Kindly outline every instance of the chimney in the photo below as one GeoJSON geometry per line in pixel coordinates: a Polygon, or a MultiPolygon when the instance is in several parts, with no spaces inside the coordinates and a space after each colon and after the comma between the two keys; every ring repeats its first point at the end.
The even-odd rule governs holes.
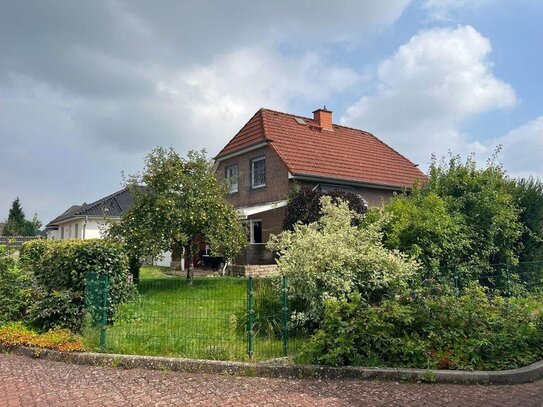
{"type": "Polygon", "coordinates": [[[326,106],[323,107],[325,108],[313,111],[314,117],[314,121],[323,129],[321,130],[333,131],[332,120],[332,111],[327,110],[326,106]]]}

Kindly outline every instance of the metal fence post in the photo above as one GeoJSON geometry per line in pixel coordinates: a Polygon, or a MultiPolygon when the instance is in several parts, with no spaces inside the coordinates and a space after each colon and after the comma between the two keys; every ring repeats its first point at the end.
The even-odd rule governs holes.
{"type": "Polygon", "coordinates": [[[459,278],[457,268],[455,265],[454,270],[454,280],[455,292],[456,296],[459,296],[460,294],[459,282],[459,278]]]}
{"type": "Polygon", "coordinates": [[[505,271],[506,273],[506,287],[507,293],[506,297],[509,298],[511,295],[511,289],[510,274],[509,265],[506,265],[505,271]]]}
{"type": "Polygon", "coordinates": [[[104,347],[106,343],[106,339],[107,317],[107,313],[108,291],[109,287],[108,280],[108,275],[103,276],[102,285],[102,319],[101,323],[100,342],[100,347],[104,347]]]}
{"type": "Polygon", "coordinates": [[[288,356],[288,349],[289,331],[288,326],[289,318],[288,299],[287,278],[284,274],[282,277],[282,302],[283,308],[282,306],[283,326],[283,352],[284,356],[288,356]]]}
{"type": "Polygon", "coordinates": [[[253,287],[253,277],[249,275],[247,282],[247,352],[250,358],[254,353],[253,347],[254,345],[254,330],[253,332],[254,324],[254,319],[253,298],[254,294],[253,287]]]}

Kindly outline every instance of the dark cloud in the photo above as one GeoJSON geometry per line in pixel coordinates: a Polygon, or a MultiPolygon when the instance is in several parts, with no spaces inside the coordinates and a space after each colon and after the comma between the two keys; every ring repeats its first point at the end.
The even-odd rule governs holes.
{"type": "Polygon", "coordinates": [[[156,145],[171,145],[183,152],[189,148],[207,148],[212,155],[260,105],[284,107],[293,100],[319,101],[344,83],[353,83],[355,75],[347,69],[335,68],[331,61],[305,55],[308,49],[340,43],[352,45],[372,32],[393,23],[411,0],[393,0],[385,2],[347,0],[339,2],[309,1],[175,1],[113,0],[109,1],[29,0],[25,1],[1,1],[0,13],[0,173],[2,189],[0,195],[0,222],[6,215],[12,200],[19,195],[30,217],[36,210],[45,222],[72,204],[95,199],[119,188],[120,170],[133,171],[140,167],[144,153],[156,145]],[[285,43],[301,50],[299,55],[285,59],[277,50],[285,43]],[[311,85],[324,73],[336,75],[320,92],[311,85]],[[251,66],[255,57],[269,58],[267,66],[251,66]]]}

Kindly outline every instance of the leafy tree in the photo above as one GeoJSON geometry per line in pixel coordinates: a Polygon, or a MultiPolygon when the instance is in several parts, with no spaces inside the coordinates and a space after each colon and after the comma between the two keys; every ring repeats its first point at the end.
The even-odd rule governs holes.
{"type": "MultiPolygon", "coordinates": [[[[465,259],[470,248],[469,234],[461,216],[453,211],[450,211],[444,199],[432,192],[423,192],[419,189],[415,189],[411,195],[397,195],[385,206],[384,211],[388,216],[384,228],[384,241],[388,247],[397,249],[418,259],[422,264],[427,272],[443,266],[457,264],[465,259]]],[[[369,217],[374,214],[375,210],[369,217]]]]}
{"type": "Polygon", "coordinates": [[[32,220],[26,220],[24,229],[26,237],[27,236],[36,236],[41,234],[40,228],[41,230],[42,225],[41,221],[38,219],[37,214],[34,214],[32,220]]]}
{"type": "MultiPolygon", "coordinates": [[[[157,147],[147,156],[143,173],[129,178],[127,184],[136,201],[123,216],[120,223],[110,228],[110,235],[122,238],[132,258],[131,267],[134,275],[139,266],[138,260],[150,255],[157,256],[166,251],[180,252],[184,247],[190,259],[197,250],[197,245],[203,236],[214,254],[221,253],[228,258],[234,257],[242,248],[246,242],[246,236],[242,228],[235,210],[224,198],[227,192],[224,184],[216,178],[212,161],[207,159],[204,151],[200,152],[190,151],[187,158],[183,158],[172,149],[166,149],[157,147]]],[[[191,260],[187,272],[187,281],[192,284],[193,274],[191,260]]]]}
{"type": "Polygon", "coordinates": [[[358,214],[364,214],[367,210],[367,205],[363,198],[352,192],[348,192],[340,190],[333,190],[329,192],[323,192],[310,188],[302,188],[293,192],[290,197],[286,210],[286,215],[284,221],[284,230],[293,230],[296,223],[308,224],[317,221],[322,215],[321,197],[326,196],[330,196],[334,202],[338,202],[342,200],[347,202],[350,210],[358,214]]]}
{"type": "Polygon", "coordinates": [[[443,161],[438,164],[434,159],[430,168],[428,182],[424,189],[428,193],[434,193],[446,201],[450,214],[463,218],[462,224],[466,225],[467,237],[470,242],[470,247],[463,259],[465,263],[492,264],[498,263],[513,264],[517,261],[518,248],[518,240],[522,232],[522,225],[518,220],[520,211],[510,191],[510,183],[501,165],[496,163],[494,159],[489,160],[484,168],[478,168],[472,155],[463,163],[458,156],[451,156],[448,161],[443,161]]]}
{"type": "Polygon", "coordinates": [[[410,193],[397,195],[381,210],[373,210],[366,218],[366,223],[381,217],[381,212],[387,216],[383,228],[385,245],[416,257],[424,266],[426,277],[444,276],[449,278],[453,272],[472,277],[488,273],[489,264],[498,264],[515,265],[518,261],[518,254],[521,247],[519,241],[524,227],[519,219],[520,210],[518,201],[511,192],[511,182],[501,167],[491,159],[484,168],[478,168],[472,155],[463,163],[458,156],[450,156],[448,160],[443,159],[439,163],[433,158],[427,183],[414,187],[410,193]],[[477,265],[477,267],[461,267],[467,265],[477,265]]]}
{"type": "Polygon", "coordinates": [[[527,179],[519,179],[512,182],[512,192],[521,210],[519,218],[524,226],[524,229],[520,239],[522,246],[519,256],[519,261],[543,261],[543,183],[539,180],[531,177],[527,179]]]}

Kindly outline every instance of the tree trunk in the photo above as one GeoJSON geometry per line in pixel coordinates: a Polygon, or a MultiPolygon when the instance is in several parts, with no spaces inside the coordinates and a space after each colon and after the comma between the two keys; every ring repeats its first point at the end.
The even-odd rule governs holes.
{"type": "Polygon", "coordinates": [[[132,255],[129,259],[129,271],[132,275],[133,283],[137,285],[139,282],[141,262],[140,259],[132,255]]]}
{"type": "Polygon", "coordinates": [[[193,262],[192,239],[191,239],[188,244],[186,249],[187,253],[188,264],[187,269],[187,283],[190,285],[194,284],[193,283],[193,262]]]}

